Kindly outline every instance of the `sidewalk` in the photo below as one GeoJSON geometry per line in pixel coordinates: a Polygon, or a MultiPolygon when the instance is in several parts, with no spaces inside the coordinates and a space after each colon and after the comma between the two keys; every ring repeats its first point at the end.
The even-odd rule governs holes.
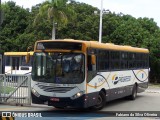
{"type": "Polygon", "coordinates": [[[156,85],[149,85],[148,89],[145,90],[145,92],[152,93],[160,93],[160,87],[156,85]]]}

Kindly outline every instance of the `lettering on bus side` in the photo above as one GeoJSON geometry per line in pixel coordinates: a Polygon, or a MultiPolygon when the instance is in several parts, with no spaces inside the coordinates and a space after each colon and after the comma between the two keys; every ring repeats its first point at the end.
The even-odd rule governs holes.
{"type": "Polygon", "coordinates": [[[119,76],[115,74],[116,75],[113,75],[112,79],[112,83],[115,85],[119,83],[120,82],[126,82],[131,81],[131,76],[119,76]]]}

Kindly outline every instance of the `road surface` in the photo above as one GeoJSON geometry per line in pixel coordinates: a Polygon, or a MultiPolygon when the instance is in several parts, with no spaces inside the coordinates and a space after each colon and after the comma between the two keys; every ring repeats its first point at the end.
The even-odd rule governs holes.
{"type": "MultiPolygon", "coordinates": [[[[14,113],[12,112],[17,111],[17,113],[26,113],[28,116],[28,112],[34,113],[38,113],[37,114],[39,117],[42,116],[42,118],[38,118],[38,120],[51,120],[51,117],[55,117],[57,119],[55,120],[62,119],[66,119],[70,120],[75,119],[90,119],[103,120],[108,119],[115,120],[119,119],[126,120],[138,120],[145,120],[156,119],[156,120],[160,119],[160,116],[157,117],[156,114],[159,115],[160,115],[160,88],[150,88],[145,91],[146,92],[140,93],[139,93],[135,101],[124,99],[125,98],[116,100],[106,103],[106,105],[103,110],[98,111],[86,110],[84,111],[78,110],[64,109],[66,110],[57,109],[53,107],[44,105],[35,105],[35,104],[29,107],[23,106],[12,106],[1,104],[0,107],[0,111],[5,112],[3,111],[14,113]],[[137,117],[121,117],[124,115],[132,114],[137,117]],[[112,119],[110,118],[111,116],[112,118],[112,119]]],[[[21,117],[17,117],[16,120],[20,120],[22,119],[21,117]]],[[[29,120],[36,120],[36,118],[29,118],[29,120]]],[[[23,120],[28,120],[28,118],[23,118],[23,120]]]]}

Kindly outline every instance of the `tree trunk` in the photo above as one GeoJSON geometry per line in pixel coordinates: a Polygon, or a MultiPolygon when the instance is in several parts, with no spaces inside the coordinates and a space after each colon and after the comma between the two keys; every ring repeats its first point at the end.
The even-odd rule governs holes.
{"type": "Polygon", "coordinates": [[[56,33],[55,22],[53,20],[53,24],[52,33],[52,40],[55,40],[55,33],[56,35],[55,31],[56,33]]]}

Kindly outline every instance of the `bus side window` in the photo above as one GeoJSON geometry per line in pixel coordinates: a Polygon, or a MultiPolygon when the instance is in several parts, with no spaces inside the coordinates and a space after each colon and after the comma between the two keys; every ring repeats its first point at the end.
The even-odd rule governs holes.
{"type": "Polygon", "coordinates": [[[12,70],[19,70],[19,57],[12,57],[12,70]]]}

